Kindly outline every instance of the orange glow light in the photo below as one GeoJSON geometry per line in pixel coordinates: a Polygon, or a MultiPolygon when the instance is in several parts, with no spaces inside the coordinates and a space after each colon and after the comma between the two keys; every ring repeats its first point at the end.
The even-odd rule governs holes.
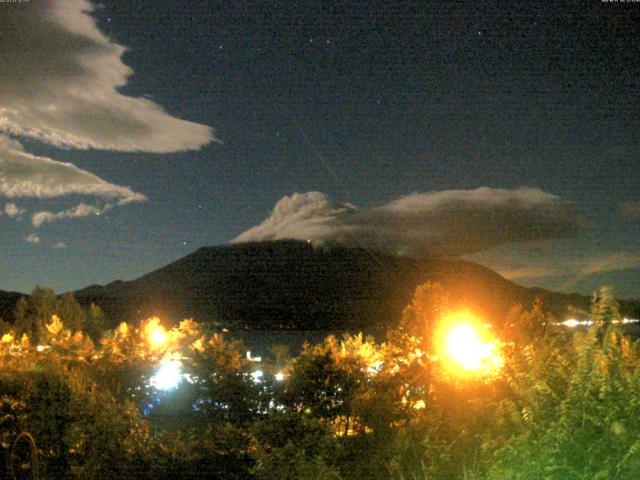
{"type": "Polygon", "coordinates": [[[147,336],[151,344],[156,347],[160,347],[164,345],[168,340],[168,336],[166,331],[164,327],[158,323],[160,322],[154,318],[149,324],[147,328],[147,336]]]}
{"type": "Polygon", "coordinates": [[[446,369],[455,375],[463,377],[489,375],[493,374],[503,366],[504,361],[499,349],[499,342],[491,334],[488,329],[469,314],[456,314],[444,319],[438,335],[436,335],[438,355],[446,369]]]}

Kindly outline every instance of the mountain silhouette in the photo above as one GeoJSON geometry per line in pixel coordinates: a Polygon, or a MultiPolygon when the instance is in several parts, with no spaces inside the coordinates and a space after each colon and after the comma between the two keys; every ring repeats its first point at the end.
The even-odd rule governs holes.
{"type": "MultiPolygon", "coordinates": [[[[116,281],[103,286],[96,285],[74,292],[80,303],[87,305],[93,302],[101,306],[113,321],[135,321],[156,315],[171,323],[190,317],[206,323],[214,322],[234,328],[306,330],[359,330],[374,332],[396,323],[406,305],[410,302],[416,287],[428,281],[440,282],[449,293],[454,308],[469,310],[493,322],[499,322],[510,306],[519,303],[529,307],[536,297],[541,299],[545,308],[560,317],[567,316],[571,308],[588,311],[590,297],[574,294],[561,294],[537,288],[526,288],[505,279],[490,269],[471,262],[439,258],[414,258],[375,254],[363,249],[339,247],[315,248],[306,242],[285,240],[205,247],[164,267],[131,281],[116,281]]],[[[640,308],[639,302],[623,302],[624,312],[637,315],[640,308]]]]}

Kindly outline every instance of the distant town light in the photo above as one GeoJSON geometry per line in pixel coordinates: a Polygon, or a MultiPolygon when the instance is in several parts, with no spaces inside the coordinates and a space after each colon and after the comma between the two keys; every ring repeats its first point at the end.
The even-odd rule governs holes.
{"type": "Polygon", "coordinates": [[[572,328],[577,326],[581,324],[581,322],[576,319],[572,318],[560,323],[560,325],[563,325],[572,328]]]}
{"type": "MultiPolygon", "coordinates": [[[[580,326],[590,326],[594,324],[593,320],[589,319],[579,320],[574,318],[570,318],[562,322],[557,323],[557,325],[573,328],[580,326]]],[[[610,323],[617,324],[623,324],[625,325],[635,323],[640,323],[640,320],[631,318],[625,317],[621,319],[613,319],[610,323]]]]}
{"type": "Polygon", "coordinates": [[[262,361],[262,357],[260,356],[252,357],[252,355],[251,351],[247,351],[246,354],[247,361],[248,360],[252,362],[260,362],[262,361]]]}

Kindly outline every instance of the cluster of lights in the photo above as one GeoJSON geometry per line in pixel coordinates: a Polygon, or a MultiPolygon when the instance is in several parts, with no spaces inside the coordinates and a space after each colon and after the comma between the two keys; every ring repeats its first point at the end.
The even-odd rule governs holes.
{"type": "MultiPolygon", "coordinates": [[[[460,377],[483,376],[493,374],[503,367],[504,361],[500,351],[500,342],[491,334],[490,326],[484,325],[468,314],[457,314],[444,318],[436,334],[437,344],[437,353],[433,358],[438,359],[449,372],[460,377]]],[[[160,390],[171,390],[176,388],[185,376],[181,368],[181,362],[168,356],[160,365],[156,373],[151,380],[151,385],[160,390]]],[[[165,346],[169,340],[166,330],[160,325],[156,323],[148,330],[148,337],[151,344],[158,348],[165,346]]],[[[251,372],[250,377],[254,383],[262,383],[265,375],[261,369],[256,369],[251,372]]],[[[382,366],[382,362],[376,362],[367,369],[372,374],[379,372],[382,366]]],[[[569,319],[561,324],[569,327],[586,324],[574,319],[569,319]]],[[[285,374],[279,370],[273,377],[275,381],[280,382],[285,381],[285,374]]],[[[261,357],[252,357],[251,352],[247,352],[247,360],[257,363],[261,361],[261,357]]],[[[630,319],[624,319],[621,323],[632,323],[630,319]]]]}
{"type": "MultiPolygon", "coordinates": [[[[571,328],[574,328],[580,326],[591,326],[594,322],[591,320],[578,320],[574,318],[571,318],[564,321],[557,324],[557,325],[564,326],[571,328]]],[[[640,323],[639,319],[622,318],[624,319],[618,319],[612,320],[612,324],[625,324],[640,323]]]]}
{"type": "MultiPolygon", "coordinates": [[[[157,371],[150,380],[150,384],[155,388],[159,390],[167,391],[176,389],[185,376],[182,371],[182,365],[180,361],[174,358],[174,356],[167,354],[161,362],[157,371]]],[[[169,336],[165,328],[159,323],[159,319],[155,318],[148,325],[146,334],[149,342],[152,348],[159,349],[167,346],[169,342],[169,336]]]]}
{"type": "MultiPolygon", "coordinates": [[[[180,361],[168,354],[161,363],[155,374],[150,378],[150,385],[159,390],[167,391],[177,388],[181,381],[189,376],[182,372],[182,365],[180,361]]],[[[156,320],[148,325],[146,334],[148,340],[152,347],[159,349],[167,346],[169,339],[166,329],[156,320]]],[[[257,369],[250,374],[251,378],[254,383],[262,383],[264,376],[264,371],[257,369]]],[[[250,351],[246,351],[246,356],[249,361],[259,363],[263,359],[259,356],[253,357],[250,351]]],[[[285,377],[283,371],[279,371],[274,375],[274,379],[279,382],[284,381],[285,377]]]]}

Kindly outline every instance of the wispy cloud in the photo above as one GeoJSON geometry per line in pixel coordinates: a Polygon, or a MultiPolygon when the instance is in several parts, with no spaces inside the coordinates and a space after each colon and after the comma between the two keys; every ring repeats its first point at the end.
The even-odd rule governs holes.
{"type": "Polygon", "coordinates": [[[40,237],[36,234],[29,234],[24,240],[31,244],[37,244],[41,242],[40,237]]]}
{"type": "Polygon", "coordinates": [[[269,218],[233,239],[232,243],[290,238],[308,240],[317,244],[330,243],[363,247],[396,254],[415,255],[441,254],[456,255],[475,252],[507,243],[574,237],[579,227],[571,204],[554,195],[534,188],[498,189],[484,187],[473,190],[453,190],[411,194],[376,208],[360,209],[351,204],[335,202],[320,192],[311,192],[284,197],[278,202],[269,218]]]}
{"type": "Polygon", "coordinates": [[[133,70],[122,62],[122,56],[126,49],[106,36],[99,30],[91,13],[95,7],[87,0],[50,0],[26,2],[7,8],[0,9],[0,44],[4,46],[0,66],[2,85],[0,92],[0,130],[13,135],[29,137],[53,145],[83,149],[90,148],[123,151],[174,152],[199,148],[215,139],[211,127],[179,119],[167,113],[157,104],[146,98],[133,98],[117,91],[125,86],[133,70]]]}
{"type": "MultiPolygon", "coordinates": [[[[580,240],[567,240],[561,244],[554,242],[538,242],[532,249],[523,244],[507,245],[465,257],[469,260],[480,263],[496,271],[506,278],[527,285],[538,285],[542,280],[546,284],[563,291],[572,291],[579,286],[585,294],[596,282],[605,281],[609,274],[616,272],[632,271],[640,267],[640,252],[636,249],[626,249],[622,248],[611,251],[594,250],[585,248],[586,239],[580,240]]],[[[632,285],[616,285],[616,291],[627,292],[633,289],[632,285]]],[[[636,291],[631,295],[637,295],[636,291]]]]}
{"type": "MultiPolygon", "coordinates": [[[[25,211],[26,210],[20,208],[14,203],[7,203],[4,208],[4,212],[7,216],[11,218],[15,218],[21,216],[25,211]]],[[[0,214],[2,213],[1,211],[0,214]]]]}
{"type": "Polygon", "coordinates": [[[640,267],[640,253],[625,251],[617,251],[588,258],[581,269],[581,273],[585,275],[604,272],[624,270],[632,268],[636,268],[640,267]]]}
{"type": "MultiPolygon", "coordinates": [[[[134,71],[121,61],[126,48],[109,38],[99,30],[93,12],[94,6],[89,0],[52,0],[26,2],[0,9],[0,44],[4,46],[0,70],[0,195],[10,199],[27,198],[45,199],[70,195],[92,196],[104,205],[91,207],[85,203],[56,213],[42,209],[31,216],[32,224],[37,227],[49,222],[98,214],[113,206],[145,201],[146,197],[128,187],[114,184],[71,164],[28,153],[17,139],[26,138],[65,148],[166,153],[197,149],[215,140],[212,127],[176,118],[150,99],[133,97],[120,93],[134,71]]],[[[4,211],[7,216],[19,217],[18,210],[4,211]]]]}
{"type": "Polygon", "coordinates": [[[32,225],[37,228],[38,228],[45,223],[50,223],[66,219],[93,216],[99,216],[112,208],[112,204],[107,204],[103,207],[97,207],[82,203],[69,209],[54,213],[47,211],[40,211],[33,214],[31,218],[32,225]]]}
{"type": "Polygon", "coordinates": [[[146,200],[145,196],[129,188],[112,184],[89,172],[83,170],[71,164],[33,155],[25,151],[20,143],[0,134],[0,195],[10,198],[28,197],[43,198],[50,198],[73,194],[87,195],[115,201],[120,204],[146,200]]]}

